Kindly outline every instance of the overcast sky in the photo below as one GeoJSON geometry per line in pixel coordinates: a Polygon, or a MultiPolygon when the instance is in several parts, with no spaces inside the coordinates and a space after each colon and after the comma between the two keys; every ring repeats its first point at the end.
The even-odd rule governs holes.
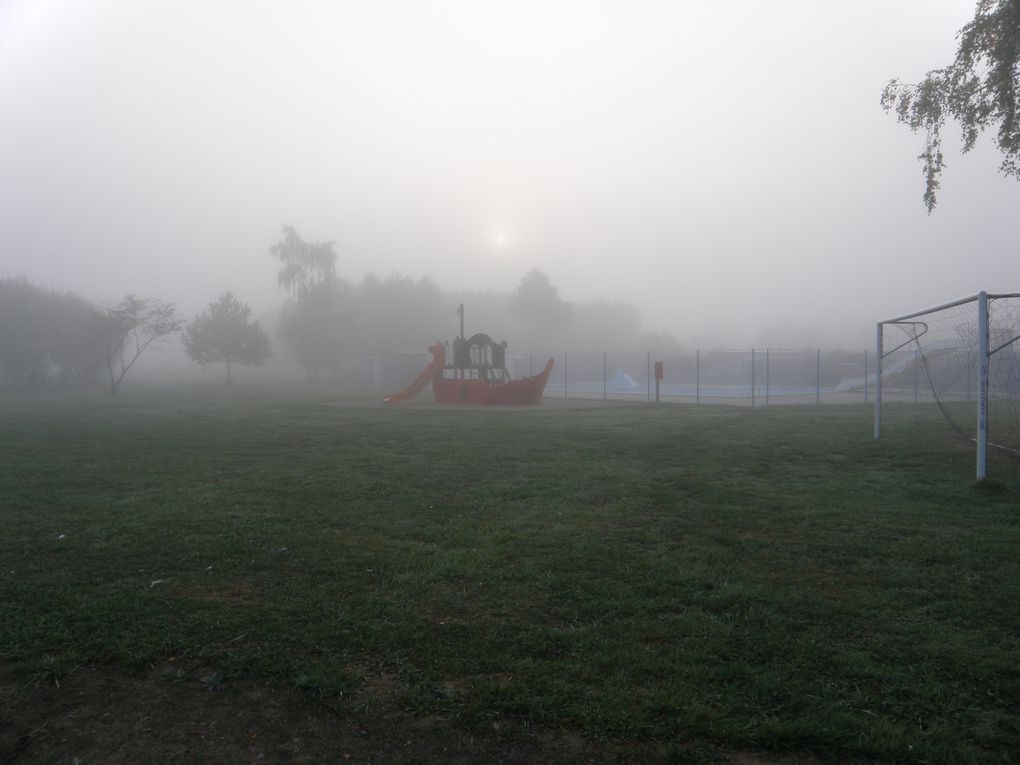
{"type": "Polygon", "coordinates": [[[108,302],[128,291],[177,301],[189,316],[228,288],[263,313],[283,301],[267,251],[287,222],[308,239],[337,241],[340,274],[355,281],[369,271],[434,277],[441,286],[510,291],[530,267],[543,269],[567,300],[614,299],[636,303],[647,325],[690,342],[734,346],[755,342],[861,345],[869,344],[874,320],[975,292],[1020,290],[1015,247],[1020,185],[998,174],[998,157],[987,136],[970,155],[960,156],[955,127],[946,136],[947,162],[939,206],[930,217],[921,204],[920,138],[879,109],[880,89],[893,76],[910,82],[953,59],[956,31],[973,16],[974,0],[647,2],[482,2],[242,2],[127,0],[0,0],[0,273],[108,302]]]}

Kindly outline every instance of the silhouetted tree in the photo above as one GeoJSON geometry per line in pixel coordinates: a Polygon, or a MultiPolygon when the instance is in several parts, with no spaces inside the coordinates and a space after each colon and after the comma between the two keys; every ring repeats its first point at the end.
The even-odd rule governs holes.
{"type": "Polygon", "coordinates": [[[534,329],[536,343],[540,332],[549,333],[553,332],[569,323],[573,314],[573,307],[559,297],[557,288],[551,284],[548,275],[537,269],[532,269],[519,282],[511,299],[511,309],[514,314],[531,322],[534,329]]]}
{"type": "Polygon", "coordinates": [[[278,332],[290,350],[312,377],[317,377],[320,369],[328,369],[335,378],[339,366],[341,345],[341,294],[347,286],[335,278],[336,253],[332,242],[316,243],[305,242],[291,225],[283,225],[284,238],[270,249],[270,254],[282,263],[278,276],[278,284],[290,293],[291,299],[283,311],[278,332]]]}
{"type": "Polygon", "coordinates": [[[278,276],[278,285],[285,289],[300,302],[312,290],[324,283],[332,282],[335,278],[335,264],[338,256],[334,249],[334,242],[305,242],[298,234],[293,226],[283,225],[282,229],[284,236],[282,240],[270,248],[271,255],[279,261],[281,266],[278,276]]]}
{"type": "Polygon", "coordinates": [[[102,330],[105,316],[103,310],[81,296],[71,293],[54,295],[51,316],[51,332],[50,351],[55,382],[62,387],[82,387],[98,384],[105,359],[104,351],[105,347],[102,330]]]}
{"type": "Polygon", "coordinates": [[[183,337],[185,349],[189,357],[204,367],[211,363],[226,362],[226,384],[232,384],[232,363],[237,362],[244,365],[259,366],[273,355],[269,338],[261,328],[258,321],[250,322],[251,310],[249,306],[240,302],[228,291],[195,318],[186,328],[183,337]]]}
{"type": "Polygon", "coordinates": [[[567,339],[570,350],[616,350],[643,347],[641,340],[643,333],[640,313],[636,307],[627,303],[604,300],[598,300],[579,304],[575,307],[567,339]]]}
{"type": "Polygon", "coordinates": [[[110,384],[110,394],[115,395],[127,373],[146,350],[162,339],[180,330],[183,322],[173,303],[167,303],[154,298],[141,298],[128,294],[119,304],[107,310],[102,329],[105,345],[105,356],[110,384]]]}
{"type": "Polygon", "coordinates": [[[16,389],[39,389],[51,384],[79,388],[95,383],[104,364],[104,347],[101,333],[103,314],[95,305],[74,293],[59,293],[41,289],[24,279],[0,279],[0,383],[16,389]]]}
{"type": "Polygon", "coordinates": [[[367,274],[351,293],[351,303],[356,316],[348,322],[354,325],[359,351],[374,352],[426,347],[455,325],[455,320],[451,321],[451,303],[430,278],[415,279],[394,273],[382,280],[373,274],[367,274]]]}
{"type": "Polygon", "coordinates": [[[346,293],[346,285],[342,283],[322,283],[309,291],[301,301],[291,301],[284,307],[278,332],[298,362],[304,366],[312,379],[318,379],[320,372],[327,370],[334,379],[338,373],[347,338],[343,330],[346,324],[341,289],[346,293]]]}
{"type": "Polygon", "coordinates": [[[1020,0],[979,0],[974,18],[959,31],[956,59],[949,66],[930,71],[919,84],[903,84],[897,79],[891,80],[882,92],[881,105],[886,112],[895,111],[898,120],[915,132],[924,130],[925,146],[918,158],[922,161],[925,181],[924,203],[930,213],[935,207],[940,174],[945,164],[941,144],[941,132],[947,117],[959,121],[962,129],[962,153],[973,149],[979,133],[991,126],[998,126],[995,142],[1004,156],[1000,168],[1005,175],[1020,179],[1020,120],[1017,115],[1020,92],[1020,0]]]}
{"type": "Polygon", "coordinates": [[[16,389],[25,390],[42,387],[46,380],[48,369],[46,329],[41,319],[40,304],[43,300],[43,292],[22,279],[5,279],[0,284],[0,372],[7,384],[16,389]]]}

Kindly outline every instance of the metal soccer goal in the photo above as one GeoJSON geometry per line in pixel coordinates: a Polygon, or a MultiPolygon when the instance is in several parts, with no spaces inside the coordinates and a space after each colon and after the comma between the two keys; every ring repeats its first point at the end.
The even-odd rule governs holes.
{"type": "Polygon", "coordinates": [[[992,447],[1020,454],[1020,359],[1017,342],[1020,338],[1020,293],[997,294],[981,293],[878,322],[876,332],[876,373],[874,423],[874,438],[880,438],[883,400],[934,401],[953,428],[976,442],[976,476],[978,480],[986,478],[987,448],[992,447]]]}

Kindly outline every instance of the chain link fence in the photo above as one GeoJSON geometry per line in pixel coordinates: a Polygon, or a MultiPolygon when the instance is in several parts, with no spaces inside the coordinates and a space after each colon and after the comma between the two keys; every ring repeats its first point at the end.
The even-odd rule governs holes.
{"type": "MultiPolygon", "coordinates": [[[[553,356],[555,364],[545,390],[545,398],[635,401],[656,401],[655,364],[661,361],[664,374],[658,382],[659,400],[681,403],[716,404],[759,407],[788,404],[839,404],[868,402],[874,394],[873,354],[863,351],[809,349],[795,350],[757,348],[742,350],[698,350],[687,352],[659,354],[648,351],[562,352],[553,356]]],[[[426,351],[365,357],[364,383],[372,389],[400,390],[416,377],[432,358],[426,351]]],[[[550,355],[507,353],[507,367],[513,379],[539,374],[550,355]]],[[[918,395],[924,397],[923,380],[918,380],[918,395]]],[[[913,390],[903,397],[914,398],[913,390]]]]}
{"type": "MultiPolygon", "coordinates": [[[[546,397],[615,400],[655,400],[657,392],[660,400],[693,403],[762,406],[788,404],[863,403],[873,394],[874,368],[868,351],[825,350],[817,349],[793,350],[763,348],[742,350],[698,350],[682,353],[623,352],[563,353],[553,357],[556,363],[545,391],[546,397]],[[663,374],[656,387],[655,362],[662,362],[663,374]]],[[[514,354],[511,373],[515,378],[538,373],[548,356],[514,354]]]]}

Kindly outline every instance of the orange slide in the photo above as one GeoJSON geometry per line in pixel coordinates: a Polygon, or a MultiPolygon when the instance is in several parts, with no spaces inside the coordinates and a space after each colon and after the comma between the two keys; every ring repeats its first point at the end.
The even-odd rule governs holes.
{"type": "Polygon", "coordinates": [[[431,382],[437,375],[441,374],[445,364],[444,347],[438,343],[428,349],[433,353],[433,359],[429,364],[414,380],[409,386],[400,392],[388,395],[383,400],[383,404],[395,404],[414,397],[431,382]]]}

